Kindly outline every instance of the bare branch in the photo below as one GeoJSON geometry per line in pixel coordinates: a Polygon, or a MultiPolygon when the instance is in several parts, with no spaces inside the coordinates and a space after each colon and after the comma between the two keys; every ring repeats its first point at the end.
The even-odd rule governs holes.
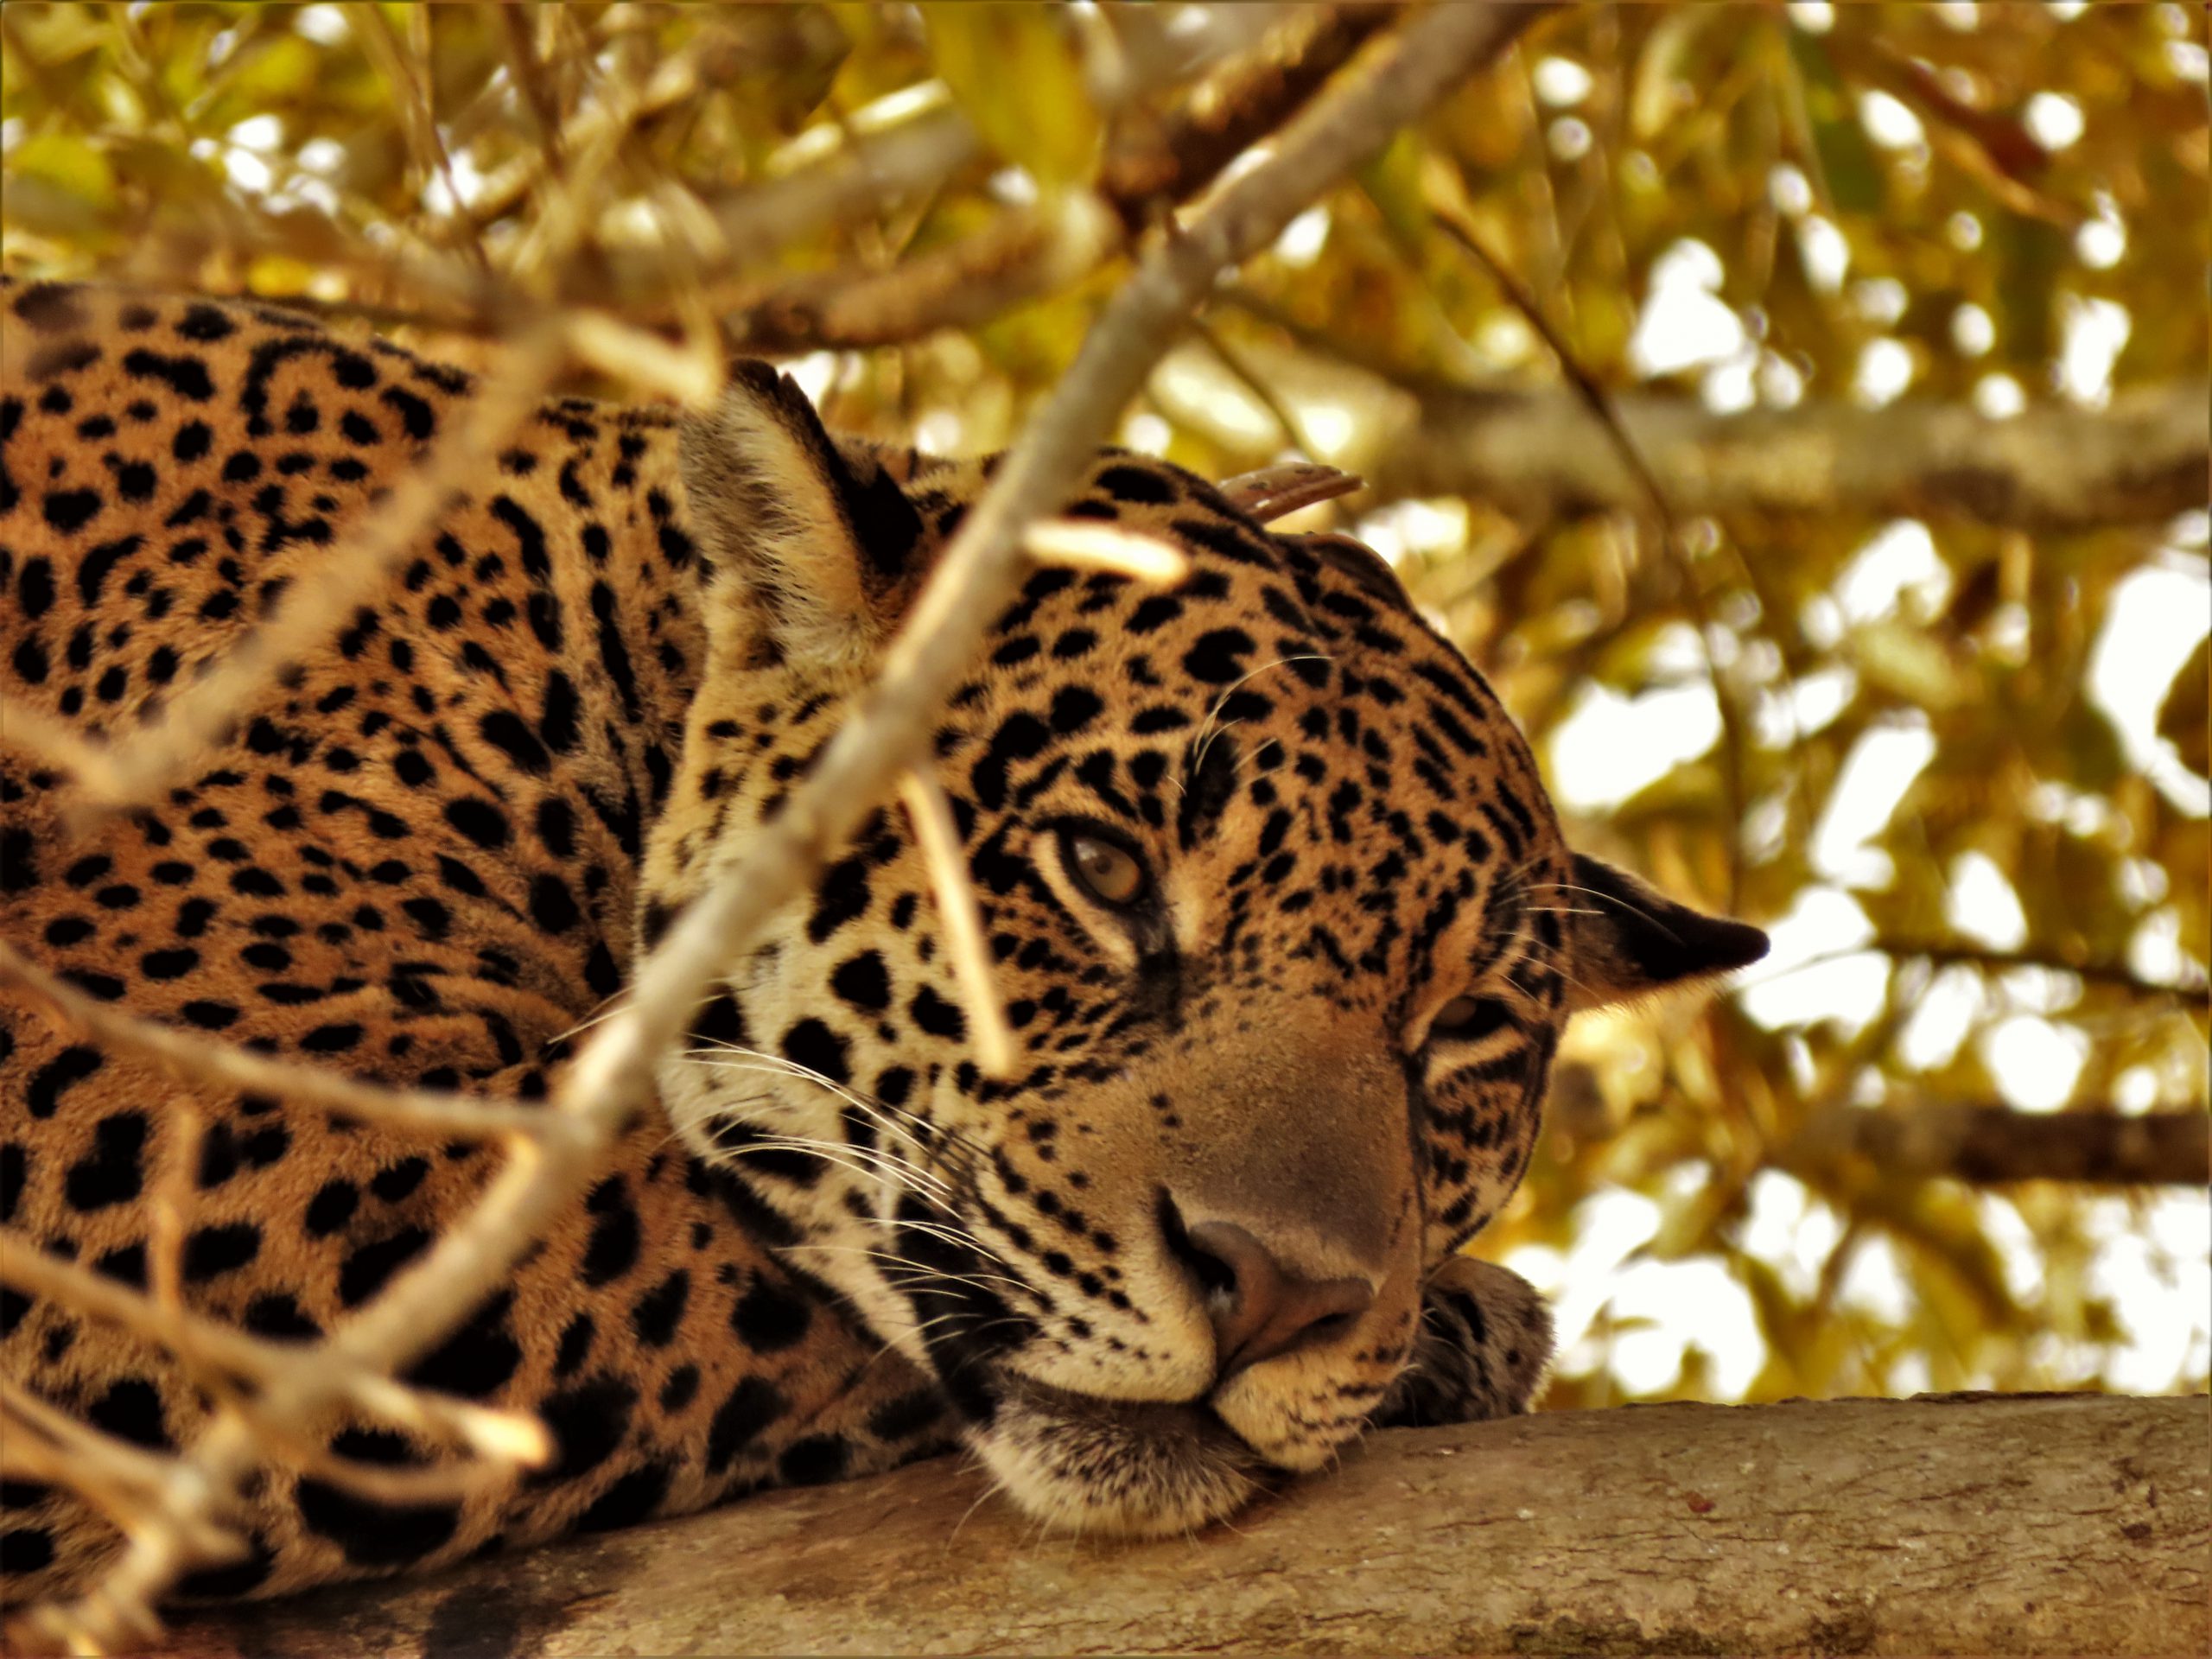
{"type": "Polygon", "coordinates": [[[1141,228],[1152,213],[1189,196],[1308,100],[1377,29],[1393,21],[1400,8],[1384,3],[1301,7],[1272,40],[1205,77],[1156,128],[1137,127],[1114,146],[1101,171],[1099,190],[1117,209],[1132,234],[1141,228]]]}
{"type": "Polygon", "coordinates": [[[33,962],[4,940],[0,942],[0,984],[20,990],[53,1010],[62,1022],[90,1035],[111,1052],[138,1056],[186,1084],[280,1096],[376,1122],[467,1139],[536,1135],[544,1121],[543,1110],[440,1091],[395,1090],[362,1083],[334,1071],[274,1059],[237,1045],[206,1038],[111,1007],[33,962]]]}
{"type": "MultiPolygon", "coordinates": [[[[0,1465],[11,1477],[61,1484],[92,1503],[121,1528],[135,1522],[168,1468],[168,1459],[86,1425],[36,1396],[11,1378],[0,1374],[0,1420],[10,1431],[0,1435],[0,1465]]],[[[225,1559],[241,1552],[243,1541],[226,1527],[205,1522],[193,1540],[194,1548],[211,1560],[225,1559]]]]}
{"type": "MultiPolygon", "coordinates": [[[[2044,405],[1999,422],[1962,405],[1902,403],[1876,410],[1817,401],[1790,409],[1716,416],[1688,399],[1647,393],[1618,394],[1613,400],[1622,425],[1683,514],[1751,512],[1919,517],[1969,520],[2050,533],[2161,523],[2203,504],[2212,448],[2207,440],[2212,390],[2200,381],[2120,391],[2102,411],[2044,405]]],[[[1574,393],[1446,390],[1432,385],[1392,402],[1392,413],[1363,438],[1358,453],[1329,458],[1368,473],[1380,498],[1461,494],[1481,497],[1522,517],[1542,519],[1635,507],[1643,497],[1638,482],[1574,393]]]]}
{"type": "Polygon", "coordinates": [[[987,1076],[1004,1079],[1016,1075],[1021,1056],[995,981],[978,907],[949,803],[934,778],[912,770],[902,779],[901,794],[930,874],[948,951],[968,1004],[969,1024],[980,1065],[987,1076]]]}
{"type": "Polygon", "coordinates": [[[1198,1538],[1130,1541],[1044,1539],[1010,1510],[974,1508],[982,1481],[934,1464],[865,1482],[774,1494],[677,1522],[466,1566],[433,1580],[353,1587],[188,1618],[177,1649],[201,1659],[346,1659],[361,1651],[491,1652],[512,1641],[514,1608],[557,1610],[524,1644],[551,1659],[617,1652],[1636,1653],[2203,1653],[2208,1644],[2205,1401],[2080,1395],[1804,1402],[1754,1407],[1668,1404],[1374,1434],[1337,1470],[1198,1538]]]}
{"type": "MultiPolygon", "coordinates": [[[[951,327],[972,327],[1028,299],[1069,286],[1117,253],[1153,217],[1203,189],[1236,157],[1280,127],[1395,9],[1381,4],[1300,10],[1254,51],[1224,66],[1192,94],[1163,131],[1109,158],[1094,194],[1071,197],[1052,209],[1014,211],[976,235],[887,271],[804,279],[753,300],[727,321],[732,340],[749,349],[779,353],[891,344],[951,327]]],[[[849,181],[847,175],[817,169],[826,193],[849,181]]]]}
{"type": "Polygon", "coordinates": [[[159,717],[108,747],[86,744],[72,770],[84,803],[112,808],[145,803],[176,780],[251,708],[289,660],[323,640],[376,592],[397,561],[414,546],[454,498],[480,477],[562,366],[557,321],[535,319],[513,340],[501,372],[483,381],[454,428],[425,462],[410,473],[376,511],[361,515],[352,531],[319,560],[320,579],[289,588],[276,613],[227,650],[210,672],[166,705],[159,717]]]}
{"type": "Polygon", "coordinates": [[[1792,1168],[1833,1164],[1847,1159],[1862,1160],[1881,1170],[1885,1179],[1947,1178],[1982,1185],[2039,1180],[2114,1184],[2173,1184],[2202,1188],[2212,1176],[2211,1120],[2201,1110],[2126,1115],[2112,1109],[2087,1108],[2044,1115],[2001,1107],[1932,1103],[1878,1109],[1834,1108],[1813,1119],[1777,1160],[1792,1168]]]}
{"type": "MultiPolygon", "coordinates": [[[[175,1348],[225,1372],[261,1383],[282,1377],[312,1362],[319,1351],[276,1344],[189,1313],[164,1310],[122,1283],[42,1251],[18,1235],[0,1233],[9,1247],[0,1252],[0,1281],[53,1299],[92,1317],[111,1322],[155,1344],[175,1348]]],[[[543,1425],[534,1417],[475,1406],[441,1394],[417,1391],[382,1375],[337,1375],[330,1392],[362,1412],[463,1447],[483,1458],[534,1466],[550,1455],[550,1443],[543,1425]]]]}

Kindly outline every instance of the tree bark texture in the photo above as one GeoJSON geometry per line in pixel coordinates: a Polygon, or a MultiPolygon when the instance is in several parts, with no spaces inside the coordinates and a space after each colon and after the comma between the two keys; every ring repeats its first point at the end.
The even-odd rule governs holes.
{"type": "Polygon", "coordinates": [[[597,1655],[1299,1652],[2203,1654],[2212,1639],[2207,1602],[2212,1450],[2205,1398],[1955,1395],[1746,1407],[1661,1405],[1377,1434],[1338,1468],[1195,1538],[1138,1543],[1046,1537],[957,1462],[931,1462],[872,1481],[769,1495],[708,1515],[482,1562],[422,1582],[347,1587],[290,1601],[181,1618],[170,1651],[202,1659],[387,1656],[448,1659],[597,1655]]]}
{"type": "MultiPolygon", "coordinates": [[[[1966,405],[1902,402],[1879,410],[1811,402],[1793,409],[1715,416],[1688,398],[1633,393],[1615,398],[1619,418],[1678,512],[1868,513],[1970,520],[2047,533],[2161,522],[2204,503],[2212,393],[2199,381],[2123,392],[2101,411],[2042,406],[2006,420],[1989,420],[1966,405]]],[[[1643,510],[1642,488],[1602,425],[1573,393],[1434,391],[1412,397],[1359,454],[1329,458],[1365,474],[1380,497],[1476,494],[1537,519],[1616,509],[1643,510]]]]}

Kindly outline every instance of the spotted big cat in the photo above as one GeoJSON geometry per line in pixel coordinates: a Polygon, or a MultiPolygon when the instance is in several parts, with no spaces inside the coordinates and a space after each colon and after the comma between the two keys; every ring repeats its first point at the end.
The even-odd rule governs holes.
{"type": "MultiPolygon", "coordinates": [[[[886,803],[727,975],[658,1067],[658,1100],[517,1269],[404,1375],[423,1388],[542,1416],[555,1446],[548,1465],[452,1500],[376,1503],[308,1462],[276,1458],[251,1491],[249,1553],[185,1580],[186,1595],[262,1594],[694,1510],[763,1488],[856,1477],[964,1444],[1016,1505],[1064,1529],[1150,1535],[1203,1528],[1289,1475],[1320,1469],[1372,1425],[1457,1421],[1525,1410],[1548,1363],[1548,1317],[1521,1279],[1463,1253],[1526,1172],[1555,1044],[1573,1012],[1737,968],[1764,950],[1757,929],[1700,915],[1566,844],[1529,747],[1484,681],[1358,542],[1272,530],[1308,474],[1216,485],[1155,458],[1103,450],[1063,510],[1173,544],[1190,569],[1172,588],[1093,570],[1035,569],[940,714],[923,766],[946,798],[1018,1064],[985,1075],[925,856],[904,810],[886,803]]],[[[175,789],[86,835],[67,824],[69,779],[14,747],[0,748],[0,935],[80,991],[115,1008],[374,1082],[543,1102],[638,961],[788,801],[860,694],[993,467],[830,434],[789,378],[741,363],[709,413],[555,399],[537,408],[367,603],[269,688],[175,789]]],[[[92,738],[135,730],[318,575],[467,409],[471,376],[274,306],[14,282],[0,289],[0,646],[8,696],[92,738]]],[[[492,1152],[257,1094],[200,1089],[177,1276],[189,1307],[276,1344],[332,1332],[470,1208],[499,1162],[492,1152]]],[[[130,1287],[148,1284],[157,1192],[181,1142],[178,1085],[15,996],[0,999],[0,1207],[10,1249],[49,1251],[130,1287]]],[[[14,1287],[0,1300],[6,1376],[107,1434],[157,1451],[189,1442],[210,1403],[174,1356],[14,1287]]],[[[10,1595],[80,1581],[116,1548],[113,1530],[59,1488],[19,1480],[2,1494],[10,1595]]],[[[334,1420],[321,1458],[412,1467],[435,1450],[385,1422],[334,1420]]]]}

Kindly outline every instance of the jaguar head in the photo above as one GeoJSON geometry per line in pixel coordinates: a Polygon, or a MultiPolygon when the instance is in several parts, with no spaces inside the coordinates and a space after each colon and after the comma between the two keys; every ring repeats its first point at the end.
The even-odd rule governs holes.
{"type": "MultiPolygon", "coordinates": [[[[1225,493],[1171,464],[1109,450],[1065,511],[1170,542],[1188,557],[1188,579],[1167,591],[1113,575],[1039,568],[992,626],[988,650],[938,719],[927,768],[947,798],[1019,1060],[1003,1077],[981,1069],[925,851],[901,807],[887,804],[731,976],[660,1080],[681,1131],[778,1218],[785,1255],[942,1385],[984,1461],[1022,1506],[1066,1528],[1154,1534],[1228,1515],[1279,1472],[1315,1469],[1341,1449],[1402,1385],[1422,1327],[1424,1288],[1470,1283],[1454,1254],[1505,1203],[1528,1166],[1556,1039],[1572,1011],[1741,965],[1764,949],[1757,930],[1698,915],[1565,845],[1529,750],[1481,676],[1420,616],[1384,563],[1348,537],[1272,534],[1264,522],[1305,486],[1274,480],[1225,493]]],[[[650,940],[730,851],[781,807],[849,710],[992,464],[944,461],[830,435],[795,385],[751,366],[683,443],[688,512],[700,535],[711,648],[677,779],[647,855],[643,937],[650,940]]]]}

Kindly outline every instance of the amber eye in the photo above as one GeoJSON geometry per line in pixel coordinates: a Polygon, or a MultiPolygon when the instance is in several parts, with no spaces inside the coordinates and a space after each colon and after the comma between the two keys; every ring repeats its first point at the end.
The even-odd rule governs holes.
{"type": "Polygon", "coordinates": [[[1474,1041],[1493,1033],[1511,1023],[1512,1015],[1507,1005],[1498,1000],[1463,995],[1446,1002],[1431,1021],[1430,1038],[1460,1042],[1474,1041]]]}
{"type": "Polygon", "coordinates": [[[1067,866],[1074,880],[1092,897],[1109,906],[1126,907],[1143,896],[1150,882],[1142,864],[1130,853],[1103,838],[1077,830],[1062,831],[1062,846],[1067,866]]]}

